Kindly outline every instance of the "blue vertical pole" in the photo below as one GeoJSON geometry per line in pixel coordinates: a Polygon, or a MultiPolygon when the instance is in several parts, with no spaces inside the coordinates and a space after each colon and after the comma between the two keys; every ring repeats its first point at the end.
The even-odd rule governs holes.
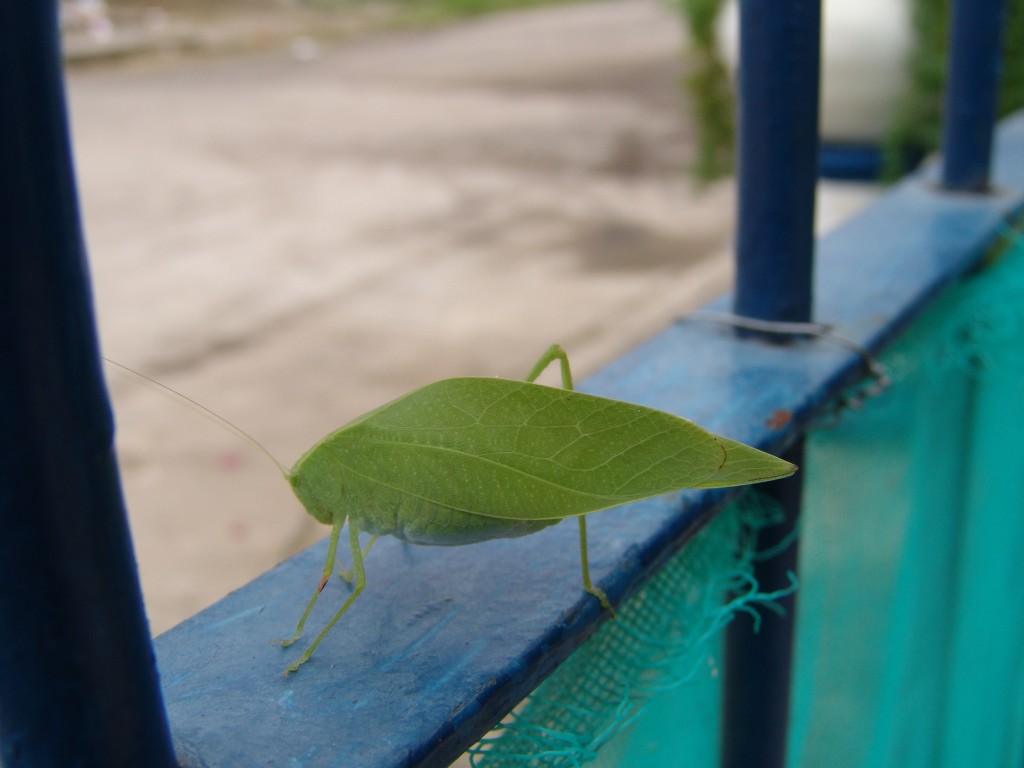
{"type": "Polygon", "coordinates": [[[5,0],[0,6],[0,361],[0,758],[5,768],[128,768],[170,768],[174,763],[133,559],[112,444],[113,424],[100,367],[67,132],[55,3],[42,0],[5,0]]]}
{"type": "Polygon", "coordinates": [[[997,114],[1002,57],[1001,49],[1006,0],[954,0],[951,10],[950,52],[944,111],[944,128],[942,144],[943,161],[942,182],[947,189],[969,192],[984,192],[988,189],[993,136],[997,114]]]}
{"type": "Polygon", "coordinates": [[[738,314],[765,320],[800,322],[811,319],[811,284],[813,271],[815,191],[817,178],[821,0],[741,0],[738,138],[738,217],[735,310],[738,314]]]}
{"type": "MultiPolygon", "coordinates": [[[[768,321],[807,322],[812,314],[815,191],[817,179],[821,15],[820,0],[741,0],[739,94],[737,280],[734,303],[736,314],[768,321]]],[[[796,599],[791,596],[780,601],[784,613],[761,615],[758,629],[749,615],[741,614],[730,625],[726,635],[721,765],[725,768],[783,768],[786,754],[796,599]]],[[[796,476],[766,486],[761,491],[777,501],[785,519],[760,534],[758,548],[778,553],[756,565],[754,575],[763,591],[785,590],[797,568],[796,526],[801,504],[801,479],[796,476]]],[[[800,442],[783,455],[786,459],[802,465],[803,446],[800,442]]]]}
{"type": "MultiPolygon", "coordinates": [[[[737,615],[727,629],[725,644],[723,725],[721,759],[722,768],[783,768],[786,759],[796,602],[794,594],[776,600],[781,612],[761,612],[759,627],[751,615],[743,613],[737,615]]],[[[760,532],[757,543],[758,552],[778,552],[770,558],[755,563],[754,574],[761,590],[767,592],[783,591],[791,587],[790,575],[797,573],[798,547],[796,533],[801,504],[802,484],[797,475],[773,483],[758,492],[774,501],[782,513],[782,520],[760,532]]],[[[803,441],[781,455],[789,461],[803,467],[803,441]]]]}

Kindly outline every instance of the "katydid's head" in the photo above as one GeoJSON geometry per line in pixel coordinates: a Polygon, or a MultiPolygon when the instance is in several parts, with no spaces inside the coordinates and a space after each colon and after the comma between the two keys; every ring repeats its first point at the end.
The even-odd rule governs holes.
{"type": "Polygon", "coordinates": [[[301,458],[285,476],[292,488],[293,492],[308,513],[319,522],[328,525],[332,525],[335,510],[342,509],[342,486],[337,471],[331,472],[329,467],[323,465],[323,454],[312,451],[301,458]]]}

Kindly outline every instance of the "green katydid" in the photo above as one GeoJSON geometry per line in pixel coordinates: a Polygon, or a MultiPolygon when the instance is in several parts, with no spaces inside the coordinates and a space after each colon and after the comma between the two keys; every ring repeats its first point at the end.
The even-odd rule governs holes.
{"type": "Polygon", "coordinates": [[[462,545],[495,538],[529,535],[570,516],[578,520],[583,589],[613,611],[605,594],[591,582],[588,565],[586,514],[686,488],[714,488],[755,483],[789,476],[797,466],[737,441],[712,434],[692,422],[658,410],[574,391],[567,354],[560,346],[552,344],[523,381],[494,378],[454,378],[427,385],[358,418],[323,438],[288,470],[251,437],[229,423],[229,427],[254,443],[278,465],[302,505],[316,520],[332,527],[323,574],[290,639],[274,641],[286,647],[297,641],[334,568],[340,533],[347,519],[352,564],[353,591],[296,662],[286,667],[285,674],[298,670],[360,595],[366,583],[359,534],[390,535],[417,545],[462,545]],[[556,359],[561,365],[562,389],[533,383],[556,359]]]}
{"type": "Polygon", "coordinates": [[[714,435],[691,422],[657,410],[574,391],[568,357],[560,345],[551,346],[523,381],[489,378],[455,378],[424,386],[349,423],[321,440],[285,474],[297,498],[315,519],[333,527],[322,577],[291,638],[279,642],[286,646],[295,642],[333,570],[341,529],[347,518],[354,577],[353,592],[287,673],[303,664],[363,590],[366,581],[358,532],[395,536],[414,544],[459,545],[495,538],[527,535],[571,516],[578,519],[583,587],[611,611],[606,595],[591,583],[587,560],[586,514],[684,488],[707,488],[747,484],[787,476],[797,470],[793,464],[735,441],[714,435]],[[555,360],[560,361],[563,389],[532,383],[555,360]]]}

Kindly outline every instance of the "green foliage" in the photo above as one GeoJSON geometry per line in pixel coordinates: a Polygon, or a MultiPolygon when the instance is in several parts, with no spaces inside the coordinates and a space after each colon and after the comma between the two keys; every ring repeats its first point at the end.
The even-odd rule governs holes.
{"type": "Polygon", "coordinates": [[[696,56],[693,62],[694,69],[684,80],[691,95],[697,116],[698,151],[695,174],[701,181],[709,181],[727,174],[732,171],[735,134],[733,115],[734,101],[731,82],[718,51],[715,29],[715,24],[723,0],[680,0],[680,7],[687,21],[696,56]]]}
{"type": "MultiPolygon", "coordinates": [[[[391,0],[389,4],[395,14],[395,24],[427,25],[460,18],[476,16],[519,8],[566,4],[577,0],[391,0]]],[[[344,0],[344,2],[372,2],[372,0],[344,0]]]]}
{"type": "Polygon", "coordinates": [[[946,52],[949,34],[949,0],[915,0],[912,11],[912,24],[914,43],[908,64],[910,71],[910,90],[899,108],[893,125],[883,144],[885,159],[884,176],[889,179],[897,178],[911,168],[921,158],[938,147],[941,139],[942,104],[947,62],[946,52]]]}
{"type": "MultiPolygon", "coordinates": [[[[909,61],[911,88],[898,110],[890,130],[883,142],[887,178],[895,178],[907,172],[924,156],[939,148],[949,30],[949,0],[913,0],[912,11],[913,46],[909,61]]],[[[689,27],[696,56],[694,73],[685,81],[698,118],[698,158],[695,174],[700,180],[709,180],[730,172],[734,142],[734,112],[732,86],[722,65],[715,41],[715,23],[723,0],[680,0],[680,8],[689,27]]],[[[1024,0],[1008,0],[1003,47],[1000,117],[1024,106],[1024,38],[1016,32],[1024,26],[1024,0]]]]}
{"type": "MultiPolygon", "coordinates": [[[[914,0],[912,23],[915,44],[909,61],[911,89],[901,106],[884,144],[885,158],[885,177],[894,179],[907,172],[924,156],[936,150],[940,146],[945,78],[948,66],[947,48],[950,31],[950,0],[914,0]]],[[[1006,8],[1007,15],[1004,34],[999,115],[1003,116],[1024,106],[1024,40],[1016,33],[1024,22],[1024,0],[1008,0],[1006,8]]]]}
{"type": "Polygon", "coordinates": [[[1019,33],[1024,27],[1024,0],[1008,0],[1003,46],[1004,54],[1004,66],[1002,74],[1002,84],[1000,106],[1000,115],[1006,115],[1024,106],[1024,37],[1019,33]]]}

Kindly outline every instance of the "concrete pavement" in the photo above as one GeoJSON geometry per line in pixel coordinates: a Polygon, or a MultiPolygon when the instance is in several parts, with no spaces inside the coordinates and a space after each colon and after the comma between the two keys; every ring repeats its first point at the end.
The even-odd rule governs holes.
{"type": "MultiPolygon", "coordinates": [[[[178,389],[248,431],[288,466],[329,430],[418,385],[456,374],[521,377],[552,340],[566,345],[580,376],[728,286],[733,205],[730,181],[699,191],[684,173],[692,154],[692,128],[676,84],[686,66],[679,20],[656,0],[609,1],[509,13],[441,28],[296,49],[290,38],[257,54],[72,71],[69,81],[74,137],[104,353],[178,389]]],[[[111,371],[125,484],[150,618],[156,632],[167,628],[327,532],[303,513],[274,466],[255,450],[199,415],[111,371]]],[[[835,218],[870,198],[874,191],[840,186],[826,195],[825,218],[835,218]]]]}

